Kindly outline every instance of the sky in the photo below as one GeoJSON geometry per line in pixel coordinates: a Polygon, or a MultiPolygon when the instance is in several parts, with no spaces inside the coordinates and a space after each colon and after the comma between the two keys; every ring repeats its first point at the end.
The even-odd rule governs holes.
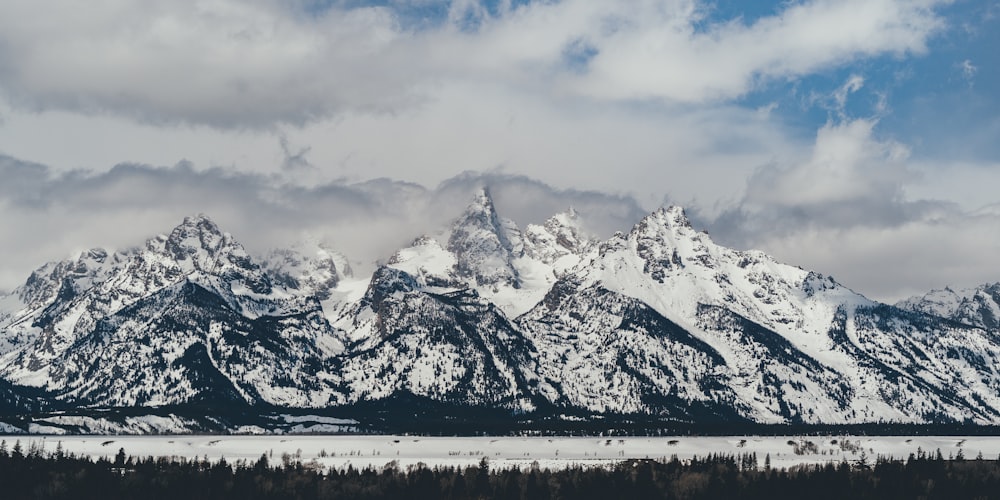
{"type": "Polygon", "coordinates": [[[661,205],[682,204],[694,223],[723,245],[764,250],[786,263],[817,270],[872,298],[889,302],[945,286],[961,288],[1000,280],[1000,98],[1000,0],[637,0],[626,2],[583,0],[92,0],[4,0],[0,10],[0,290],[12,290],[41,264],[93,247],[124,248],[171,229],[186,215],[206,213],[255,253],[299,239],[318,239],[345,253],[362,271],[389,257],[394,249],[456,217],[478,187],[489,185],[501,213],[521,224],[537,223],[572,204],[595,234],[607,238],[661,205]]]}

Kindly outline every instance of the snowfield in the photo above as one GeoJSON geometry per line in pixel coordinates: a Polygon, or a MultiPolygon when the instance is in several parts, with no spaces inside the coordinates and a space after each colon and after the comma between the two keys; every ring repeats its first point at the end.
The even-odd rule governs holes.
{"type": "Polygon", "coordinates": [[[230,463],[240,460],[255,461],[265,454],[272,465],[280,465],[284,459],[329,468],[380,468],[394,461],[402,468],[422,463],[428,466],[475,466],[485,457],[492,468],[530,467],[537,463],[539,467],[553,469],[575,466],[609,466],[628,459],[668,459],[675,455],[682,460],[714,454],[736,455],[756,454],[760,468],[769,455],[771,467],[791,467],[796,465],[846,461],[856,463],[863,460],[871,465],[879,456],[903,459],[920,451],[933,455],[939,451],[946,460],[962,457],[970,461],[981,455],[986,459],[997,459],[1000,454],[1000,437],[818,436],[644,437],[454,437],[390,436],[23,436],[0,436],[10,449],[18,439],[25,450],[37,447],[53,453],[60,445],[65,452],[94,458],[113,457],[122,448],[127,455],[217,460],[224,458],[230,463]]]}

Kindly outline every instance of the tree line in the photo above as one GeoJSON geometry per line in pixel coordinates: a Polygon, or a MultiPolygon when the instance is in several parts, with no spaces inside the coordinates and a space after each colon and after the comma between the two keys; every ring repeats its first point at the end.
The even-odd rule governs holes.
{"type": "Polygon", "coordinates": [[[392,462],[381,468],[324,468],[317,463],[288,456],[274,462],[265,454],[255,461],[237,461],[127,456],[122,449],[113,457],[92,458],[65,453],[60,445],[53,451],[2,442],[0,446],[0,498],[15,499],[101,498],[106,499],[340,499],[571,499],[642,498],[689,499],[713,498],[760,499],[809,498],[813,500],[849,498],[863,499],[926,498],[1000,498],[1000,461],[959,456],[947,461],[940,452],[928,453],[921,451],[904,460],[876,459],[782,468],[771,467],[770,458],[751,454],[710,456],[685,460],[629,460],[610,467],[571,467],[549,470],[533,465],[520,469],[492,467],[487,459],[471,467],[430,467],[419,465],[402,468],[392,462]]]}

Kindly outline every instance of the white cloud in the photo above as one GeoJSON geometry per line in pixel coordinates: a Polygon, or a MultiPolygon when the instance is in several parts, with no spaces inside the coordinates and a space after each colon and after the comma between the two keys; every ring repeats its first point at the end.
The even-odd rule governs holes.
{"type": "Polygon", "coordinates": [[[966,59],[959,64],[959,68],[964,78],[971,83],[975,76],[978,71],[978,67],[973,64],[970,59],[966,59]]]}
{"type": "Polygon", "coordinates": [[[738,22],[713,26],[705,33],[693,30],[692,21],[697,19],[697,10],[690,10],[687,18],[678,19],[674,11],[658,12],[654,4],[643,3],[648,9],[631,8],[638,29],[610,33],[596,44],[601,51],[591,64],[592,74],[580,86],[595,95],[619,98],[661,98],[694,102],[735,97],[745,94],[762,80],[796,78],[825,67],[836,66],[858,57],[887,53],[900,54],[925,51],[925,40],[943,26],[929,8],[931,2],[874,1],[815,1],[791,5],[777,16],[763,18],[748,26],[738,22]]]}
{"type": "Polygon", "coordinates": [[[811,157],[799,164],[789,167],[764,167],[749,179],[745,204],[754,207],[787,207],[823,206],[833,203],[849,203],[861,200],[879,200],[890,203],[900,200],[904,183],[914,176],[904,162],[909,154],[906,147],[893,141],[880,141],[872,137],[875,120],[858,119],[853,121],[823,126],[817,133],[811,157]]]}
{"type": "Polygon", "coordinates": [[[851,94],[856,92],[862,88],[864,84],[864,78],[859,75],[853,75],[833,94],[837,105],[837,109],[842,112],[846,106],[848,96],[851,94]]]}
{"type": "Polygon", "coordinates": [[[386,71],[394,61],[391,49],[405,33],[400,33],[390,12],[377,8],[340,10],[317,19],[291,12],[284,2],[215,0],[197,2],[98,0],[84,4],[71,1],[38,2],[14,0],[0,6],[0,85],[13,105],[33,109],[62,109],[91,114],[113,113],[148,122],[179,122],[226,127],[266,127],[278,122],[301,123],[327,116],[343,108],[377,109],[397,105],[408,98],[402,72],[386,71]],[[368,62],[374,57],[383,63],[369,66],[368,62]]]}
{"type": "Polygon", "coordinates": [[[910,160],[908,148],[893,140],[878,137],[875,120],[860,119],[826,125],[818,131],[811,152],[795,161],[760,168],[748,181],[744,200],[718,218],[705,220],[719,242],[743,248],[760,248],[787,262],[835,276],[842,283],[879,300],[892,301],[948,285],[962,287],[1000,280],[1000,272],[992,262],[1000,246],[1000,235],[994,230],[1000,222],[999,211],[981,209],[974,200],[996,200],[986,187],[974,187],[978,182],[992,187],[993,169],[985,165],[931,165],[910,160]],[[973,203],[962,206],[948,198],[973,203]]]}
{"type": "Polygon", "coordinates": [[[292,2],[277,0],[206,0],[197,2],[98,0],[92,2],[12,0],[0,4],[0,90],[14,107],[33,110],[63,110],[91,114],[109,113],[148,122],[202,124],[224,128],[258,128],[315,122],[348,110],[379,112],[413,106],[440,81],[493,82],[555,94],[569,92],[595,99],[655,99],[693,103],[729,99],[746,93],[762,80],[797,77],[860,57],[924,51],[926,39],[942,27],[931,0],[818,0],[789,6],[778,14],[746,25],[737,21],[701,28],[703,4],[692,0],[644,0],[624,4],[590,0],[535,2],[489,13],[476,1],[452,2],[449,22],[420,29],[409,28],[389,7],[333,8],[311,16],[292,2]],[[584,70],[567,68],[566,48],[583,43],[589,50],[584,70]]]}
{"type": "Polygon", "coordinates": [[[955,211],[942,210],[937,213],[889,227],[858,226],[849,228],[815,227],[784,235],[772,235],[757,243],[780,259],[834,276],[838,281],[872,298],[892,303],[904,298],[947,286],[962,288],[1000,281],[1000,273],[995,264],[995,257],[1000,248],[1000,236],[995,229],[1000,223],[1000,215],[972,215],[955,211]]]}

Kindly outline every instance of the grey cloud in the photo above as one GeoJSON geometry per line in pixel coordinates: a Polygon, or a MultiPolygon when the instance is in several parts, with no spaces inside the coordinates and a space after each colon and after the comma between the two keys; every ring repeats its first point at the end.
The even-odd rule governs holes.
{"type": "Polygon", "coordinates": [[[396,38],[403,37],[390,10],[375,7],[333,8],[316,17],[304,16],[281,1],[224,1],[186,5],[169,2],[81,4],[70,2],[43,5],[17,1],[0,7],[0,91],[14,107],[38,111],[65,110],[85,114],[114,114],[153,124],[204,124],[221,128],[270,128],[279,123],[306,124],[346,109],[375,111],[394,108],[411,99],[412,67],[396,59],[396,38]]]}
{"type": "Polygon", "coordinates": [[[124,248],[140,244],[147,238],[170,229],[188,214],[206,213],[255,253],[290,244],[309,235],[346,254],[362,273],[417,236],[438,230],[459,215],[479,187],[490,186],[502,214],[522,224],[540,221],[573,205],[581,212],[596,234],[626,228],[641,215],[641,208],[631,197],[586,191],[560,190],[525,177],[466,173],[430,189],[418,184],[382,179],[356,183],[341,182],[312,186],[296,185],[276,176],[254,175],[219,168],[200,170],[185,162],[167,168],[123,163],[103,173],[75,172],[56,174],[46,167],[0,156],[0,208],[0,254],[6,256],[0,266],[0,290],[20,285],[31,270],[48,261],[66,258],[71,254],[91,247],[124,248]]]}
{"type": "Polygon", "coordinates": [[[995,231],[1000,219],[993,211],[967,212],[955,202],[907,197],[907,188],[922,178],[920,174],[907,166],[907,153],[900,145],[874,137],[872,121],[859,120],[828,125],[818,133],[811,155],[792,165],[770,165],[757,170],[748,180],[744,198],[714,218],[706,217],[695,211],[694,219],[708,228],[718,242],[738,248],[759,248],[776,256],[779,260],[834,275],[841,282],[877,299],[892,301],[933,288],[972,286],[1000,279],[1000,270],[993,265],[995,250],[1000,247],[1000,236],[995,231]]]}
{"type": "Polygon", "coordinates": [[[279,144],[284,157],[282,164],[282,170],[293,170],[312,169],[316,167],[307,159],[307,155],[311,152],[312,146],[294,147],[290,144],[286,135],[282,134],[279,137],[279,144]]]}
{"type": "MultiPolygon", "coordinates": [[[[490,173],[466,172],[444,182],[435,189],[435,203],[447,204],[459,200],[468,200],[475,190],[483,186],[489,187],[498,211],[522,225],[533,223],[541,223],[551,215],[565,211],[571,207],[578,211],[585,226],[597,236],[606,237],[615,231],[626,230],[648,212],[632,197],[628,195],[605,193],[591,190],[557,189],[540,181],[525,176],[490,173]]],[[[455,207],[441,207],[451,213],[455,213],[455,207]]]]}
{"type": "MultiPolygon", "coordinates": [[[[647,211],[631,196],[556,188],[528,177],[491,172],[467,172],[431,187],[388,179],[301,186],[275,176],[253,175],[222,169],[200,170],[185,162],[168,168],[123,163],[104,173],[75,172],[56,174],[45,166],[0,156],[0,255],[0,290],[18,286],[35,267],[92,247],[121,248],[137,245],[152,235],[169,230],[188,214],[206,213],[255,253],[313,236],[347,255],[358,272],[365,272],[420,234],[436,231],[456,217],[480,187],[490,187],[499,211],[522,226],[538,222],[555,213],[575,206],[598,238],[629,227],[647,211]]],[[[831,274],[843,283],[876,298],[890,301],[936,287],[969,286],[1000,279],[994,256],[1000,245],[1000,211],[984,209],[970,215],[951,204],[929,200],[908,200],[903,196],[881,198],[882,193],[896,191],[860,190],[865,196],[843,197],[850,190],[809,204],[794,198],[768,198],[770,205],[748,198],[717,217],[709,217],[697,205],[688,209],[696,227],[709,229],[717,242],[738,248],[761,248],[784,262],[831,274]]]]}

